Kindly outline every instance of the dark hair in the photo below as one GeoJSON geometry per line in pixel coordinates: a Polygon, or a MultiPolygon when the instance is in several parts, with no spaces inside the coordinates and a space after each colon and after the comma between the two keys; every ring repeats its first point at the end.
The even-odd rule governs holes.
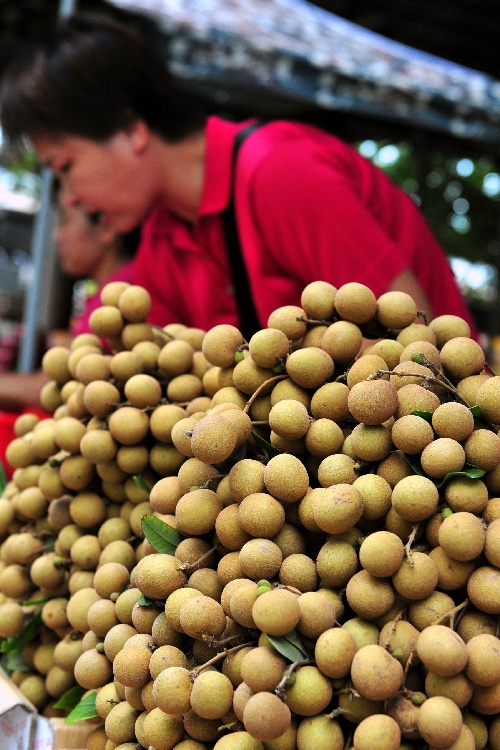
{"type": "Polygon", "coordinates": [[[205,114],[173,80],[159,49],[136,29],[105,16],[77,13],[58,25],[51,37],[33,46],[12,62],[3,77],[0,92],[0,118],[6,141],[15,144],[24,139],[44,135],[70,135],[103,141],[136,120],[141,119],[165,140],[175,142],[204,126],[205,114]]]}

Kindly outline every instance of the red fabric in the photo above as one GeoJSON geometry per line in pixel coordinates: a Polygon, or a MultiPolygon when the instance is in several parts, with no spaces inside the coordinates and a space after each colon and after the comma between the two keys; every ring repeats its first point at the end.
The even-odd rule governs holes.
{"type": "MultiPolygon", "coordinates": [[[[286,304],[300,304],[300,293],[306,284],[319,278],[338,286],[353,280],[366,284],[378,295],[387,290],[392,280],[408,267],[413,271],[430,299],[436,316],[444,313],[460,315],[473,324],[446,257],[411,198],[393,184],[383,172],[348,145],[326,132],[298,123],[275,121],[260,127],[240,148],[236,186],[236,201],[239,229],[256,307],[263,327],[273,309],[286,304]]],[[[206,167],[203,194],[197,221],[192,226],[158,205],[145,222],[135,265],[135,282],[150,290],[154,300],[150,320],[162,326],[174,321],[207,329],[219,323],[238,324],[220,215],[229,201],[232,147],[237,131],[248,123],[234,124],[212,116],[207,123],[206,167]]]]}
{"type": "Polygon", "coordinates": [[[7,461],[5,457],[6,450],[11,441],[16,437],[14,430],[14,424],[18,417],[23,413],[34,413],[41,419],[52,416],[43,410],[36,407],[29,407],[18,413],[0,411],[0,462],[2,465],[6,476],[9,481],[12,477],[14,469],[7,461]]]}

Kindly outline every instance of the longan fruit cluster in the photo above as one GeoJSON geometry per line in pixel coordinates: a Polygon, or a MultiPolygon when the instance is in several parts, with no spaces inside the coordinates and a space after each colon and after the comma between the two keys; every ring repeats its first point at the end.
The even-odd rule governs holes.
{"type": "Polygon", "coordinates": [[[279,307],[247,343],[236,326],[218,325],[206,332],[174,323],[160,328],[147,323],[151,303],[145,289],[124,283],[108,284],[90,321],[92,332],[47,352],[42,365],[50,380],[41,397],[51,417],[20,416],[7,457],[15,471],[0,500],[0,637],[15,639],[36,616],[42,624],[21,654],[28,671],[12,670],[12,678],[42,713],[54,715],[53,703],[76,683],[95,695],[96,725],[88,739],[88,750],[145,748],[185,750],[259,748],[287,750],[318,748],[368,750],[428,747],[500,748],[500,674],[500,398],[500,378],[489,372],[483,353],[464,320],[447,314],[427,323],[410,296],[399,291],[376,296],[363,284],[349,283],[338,288],[318,280],[304,288],[300,306],[279,307]]]}

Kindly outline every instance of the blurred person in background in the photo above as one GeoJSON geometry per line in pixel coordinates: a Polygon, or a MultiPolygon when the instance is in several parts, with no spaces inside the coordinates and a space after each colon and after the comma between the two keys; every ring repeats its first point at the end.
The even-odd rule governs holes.
{"type": "Polygon", "coordinates": [[[62,182],[64,204],[79,207],[89,216],[97,216],[101,226],[125,233],[141,225],[141,240],[134,267],[134,283],[144,286],[152,296],[151,322],[161,325],[177,322],[206,329],[221,323],[239,324],[248,337],[242,318],[254,304],[253,328],[265,326],[270,313],[281,305],[299,305],[301,291],[308,283],[320,279],[338,287],[353,280],[369,286],[376,296],[393,289],[410,293],[429,319],[444,313],[462,316],[475,329],[446,257],[411,198],[391,182],[383,172],[336,136],[304,123],[280,120],[265,122],[245,138],[235,160],[235,142],[248,125],[205,114],[173,81],[159,52],[137,31],[106,18],[76,14],[60,24],[52,39],[44,40],[12,64],[4,77],[0,97],[0,116],[6,140],[12,144],[29,137],[42,164],[52,169],[62,182]],[[230,238],[226,221],[233,197],[237,231],[236,241],[241,247],[243,263],[234,269],[235,237],[230,238]],[[249,294],[244,304],[235,288],[247,274],[249,294]]]}
{"type": "MultiPolygon", "coordinates": [[[[68,331],[49,334],[49,347],[55,338],[59,344],[68,344],[75,335],[89,331],[88,320],[92,311],[100,305],[100,290],[109,281],[126,281],[131,283],[133,278],[133,257],[136,245],[136,237],[134,233],[126,236],[119,235],[111,227],[102,225],[96,216],[87,215],[78,206],[67,206],[59,205],[58,220],[54,239],[62,269],[70,276],[76,279],[84,279],[86,286],[91,288],[92,292],[80,302],[81,309],[75,311],[70,322],[68,331]]],[[[39,396],[41,388],[48,379],[42,370],[31,373],[6,372],[0,374],[0,410],[12,413],[19,412],[26,408],[40,406],[39,396]]]]}

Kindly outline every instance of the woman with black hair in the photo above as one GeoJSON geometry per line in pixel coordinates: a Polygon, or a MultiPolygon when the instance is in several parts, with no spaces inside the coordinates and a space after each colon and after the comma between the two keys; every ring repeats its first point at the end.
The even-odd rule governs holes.
{"type": "Polygon", "coordinates": [[[53,170],[62,182],[64,203],[75,206],[116,232],[127,232],[141,225],[141,240],[134,267],[134,282],[147,288],[152,297],[151,321],[163,325],[173,321],[206,329],[220,323],[239,325],[245,333],[266,325],[269,314],[279,306],[300,303],[300,293],[307,284],[320,278],[338,287],[353,280],[368,285],[376,295],[395,289],[410,293],[428,318],[445,313],[459,315],[473,324],[446,257],[411,198],[391,182],[384,173],[341,139],[309,125],[288,121],[265,122],[248,134],[248,123],[236,123],[203,113],[176,85],[156,48],[136,31],[109,19],[77,14],[60,24],[53,38],[42,42],[13,64],[4,77],[0,98],[0,119],[8,143],[30,138],[42,163],[53,170]],[[236,229],[229,241],[227,216],[235,217],[236,229]],[[243,262],[237,267],[231,262],[239,244],[243,262]],[[245,276],[249,281],[244,296],[239,288],[245,276]],[[235,147],[242,135],[246,135],[236,159],[235,147]],[[252,304],[256,315],[247,315],[252,304]]]}

